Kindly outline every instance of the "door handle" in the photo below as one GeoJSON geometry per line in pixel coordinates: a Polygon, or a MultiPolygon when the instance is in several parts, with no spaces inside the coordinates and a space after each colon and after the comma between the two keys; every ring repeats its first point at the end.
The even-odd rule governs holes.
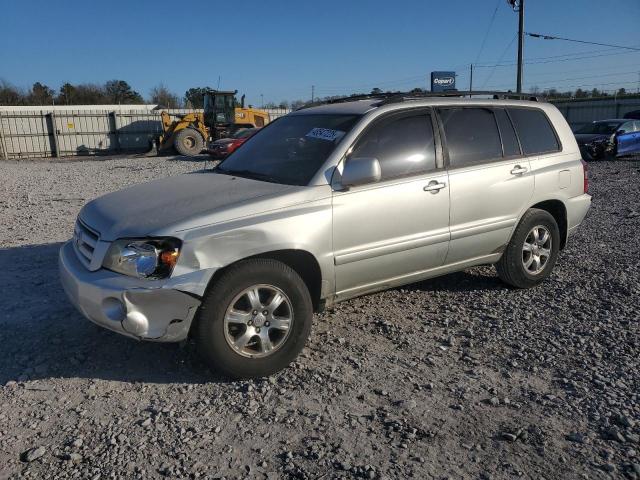
{"type": "Polygon", "coordinates": [[[516,175],[521,175],[527,172],[529,170],[525,167],[523,167],[519,165],[516,165],[510,172],[511,174],[516,175]]]}
{"type": "Polygon", "coordinates": [[[427,191],[433,194],[437,194],[440,190],[446,187],[446,183],[443,182],[441,183],[435,180],[433,180],[428,183],[428,185],[424,187],[424,191],[427,191]]]}

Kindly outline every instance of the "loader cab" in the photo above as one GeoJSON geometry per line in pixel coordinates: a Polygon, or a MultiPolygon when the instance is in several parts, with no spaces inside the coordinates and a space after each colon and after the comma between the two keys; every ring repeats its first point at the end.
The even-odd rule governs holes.
{"type": "Polygon", "coordinates": [[[236,100],[235,96],[238,91],[217,91],[213,90],[204,95],[204,121],[206,126],[212,131],[221,127],[228,127],[235,123],[235,108],[236,100]]]}

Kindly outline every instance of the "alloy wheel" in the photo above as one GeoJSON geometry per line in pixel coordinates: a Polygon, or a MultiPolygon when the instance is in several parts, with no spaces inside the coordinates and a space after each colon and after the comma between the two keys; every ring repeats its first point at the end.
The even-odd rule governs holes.
{"type": "Polygon", "coordinates": [[[550,232],[546,226],[539,225],[532,228],[526,237],[523,245],[522,254],[522,262],[525,269],[530,275],[536,275],[541,273],[546,266],[551,256],[552,250],[552,237],[550,232]]]}
{"type": "Polygon", "coordinates": [[[258,358],[269,356],[281,348],[289,335],[293,321],[293,308],[290,300],[284,292],[275,286],[263,284],[259,284],[247,288],[234,297],[226,311],[224,319],[224,328],[225,338],[229,346],[237,353],[245,357],[258,358]]]}

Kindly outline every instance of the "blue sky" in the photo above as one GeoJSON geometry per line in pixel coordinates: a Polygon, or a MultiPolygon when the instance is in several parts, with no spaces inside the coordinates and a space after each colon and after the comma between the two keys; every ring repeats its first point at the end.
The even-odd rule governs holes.
{"type": "MultiPolygon", "coordinates": [[[[4,3],[0,20],[0,78],[24,88],[39,80],[57,90],[62,83],[101,82],[115,78],[127,80],[142,95],[161,82],[180,95],[190,86],[216,86],[220,75],[222,88],[240,90],[253,104],[260,104],[262,93],[265,102],[310,98],[312,84],[319,96],[365,91],[375,88],[401,90],[426,86],[429,71],[452,69],[458,72],[458,87],[468,87],[470,63],[514,62],[516,54],[517,16],[503,0],[397,0],[393,2],[373,0],[273,1],[245,0],[241,2],[199,1],[63,1],[25,0],[4,3]],[[482,51],[481,45],[495,10],[495,16],[482,51]]],[[[525,88],[538,87],[614,89],[620,86],[635,90],[640,80],[640,53],[601,47],[527,38],[525,52],[525,88]]],[[[640,46],[640,0],[527,0],[526,31],[622,45],[640,46]]],[[[481,67],[474,70],[475,88],[515,89],[515,66],[481,67]]]]}

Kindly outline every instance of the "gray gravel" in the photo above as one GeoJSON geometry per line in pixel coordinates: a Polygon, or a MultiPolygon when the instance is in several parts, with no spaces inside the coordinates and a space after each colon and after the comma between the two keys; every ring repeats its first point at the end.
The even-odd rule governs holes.
{"type": "Polygon", "coordinates": [[[191,346],[139,343],[98,328],[85,320],[67,303],[58,281],[56,257],[61,242],[70,237],[75,216],[84,202],[100,194],[150,179],[198,169],[204,164],[179,158],[117,159],[95,161],[0,163],[0,457],[0,478],[408,478],[496,479],[509,478],[640,478],[640,241],[640,162],[623,161],[591,164],[593,210],[561,256],[550,281],[530,291],[505,289],[489,266],[349,301],[317,316],[310,342],[297,362],[272,378],[256,381],[227,382],[205,369],[191,346]]]}

